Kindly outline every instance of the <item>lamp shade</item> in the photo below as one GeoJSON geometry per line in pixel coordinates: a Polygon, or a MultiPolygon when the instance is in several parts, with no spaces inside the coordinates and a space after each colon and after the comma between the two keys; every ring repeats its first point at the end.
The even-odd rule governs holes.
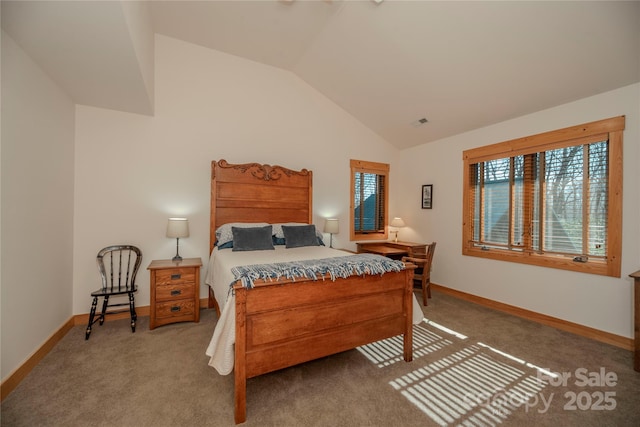
{"type": "Polygon", "coordinates": [[[391,221],[390,226],[395,227],[404,227],[405,225],[404,221],[400,217],[396,217],[391,221]]]}
{"type": "Polygon", "coordinates": [[[325,220],[324,231],[326,233],[334,234],[338,234],[339,232],[339,223],[338,219],[332,218],[325,220]]]}
{"type": "Polygon", "coordinates": [[[189,236],[189,231],[188,220],[185,218],[169,218],[166,233],[166,237],[173,238],[181,238],[189,236]]]}

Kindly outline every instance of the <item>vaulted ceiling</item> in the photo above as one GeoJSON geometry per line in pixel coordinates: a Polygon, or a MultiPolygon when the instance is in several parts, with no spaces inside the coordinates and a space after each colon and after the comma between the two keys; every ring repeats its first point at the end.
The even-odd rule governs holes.
{"type": "Polygon", "coordinates": [[[291,71],[400,150],[625,86],[640,81],[640,2],[544,1],[353,1],[343,0],[189,1],[142,1],[132,13],[131,2],[2,1],[2,27],[77,103],[153,115],[153,88],[145,70],[139,32],[147,30],[291,71]]]}

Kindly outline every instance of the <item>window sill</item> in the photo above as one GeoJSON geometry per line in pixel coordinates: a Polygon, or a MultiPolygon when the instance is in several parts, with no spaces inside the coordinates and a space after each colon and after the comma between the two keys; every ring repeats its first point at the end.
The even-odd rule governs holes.
{"type": "Polygon", "coordinates": [[[387,240],[389,234],[385,233],[380,233],[372,232],[370,233],[365,233],[351,234],[350,239],[352,241],[360,241],[381,240],[387,240]]]}
{"type": "Polygon", "coordinates": [[[573,260],[573,257],[566,256],[533,254],[495,249],[484,250],[480,248],[463,248],[463,255],[495,260],[519,263],[566,270],[584,273],[616,277],[621,277],[619,263],[609,261],[600,259],[590,259],[585,262],[578,262],[573,260]]]}

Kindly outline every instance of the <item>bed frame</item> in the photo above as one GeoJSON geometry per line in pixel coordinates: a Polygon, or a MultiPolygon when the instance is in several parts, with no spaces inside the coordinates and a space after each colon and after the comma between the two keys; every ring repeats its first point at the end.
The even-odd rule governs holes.
{"type": "MultiPolygon", "coordinates": [[[[256,282],[254,288],[249,290],[234,284],[236,325],[235,360],[235,423],[243,423],[246,419],[246,383],[249,378],[347,350],[396,335],[403,335],[403,357],[407,362],[412,360],[412,347],[413,269],[408,268],[399,272],[380,275],[355,276],[345,279],[327,280],[285,280],[264,283],[256,282]]],[[[229,164],[224,160],[212,161],[210,239],[210,251],[215,243],[215,231],[218,226],[231,222],[263,222],[274,223],[293,222],[312,223],[312,172],[305,169],[295,171],[281,167],[254,163],[246,164],[229,164]]],[[[210,289],[209,307],[217,306],[210,289]]]]}

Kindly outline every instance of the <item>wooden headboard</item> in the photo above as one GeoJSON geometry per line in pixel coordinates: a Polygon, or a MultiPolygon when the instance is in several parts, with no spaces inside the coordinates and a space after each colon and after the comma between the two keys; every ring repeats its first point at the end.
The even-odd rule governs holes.
{"type": "Polygon", "coordinates": [[[312,172],[305,169],[295,171],[283,167],[257,163],[237,164],[229,164],[226,160],[212,161],[210,227],[210,253],[215,245],[215,230],[221,225],[232,222],[256,222],[279,223],[289,222],[312,223],[312,172]]]}

